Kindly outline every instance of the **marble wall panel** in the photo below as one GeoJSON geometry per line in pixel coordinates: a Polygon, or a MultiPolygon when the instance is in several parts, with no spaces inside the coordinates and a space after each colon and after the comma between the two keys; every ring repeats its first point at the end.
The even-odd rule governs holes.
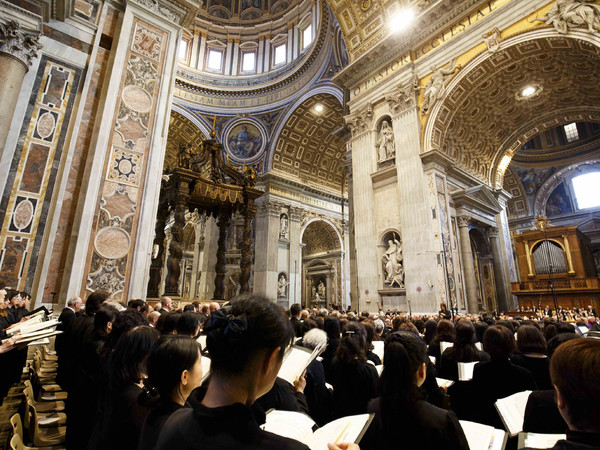
{"type": "Polygon", "coordinates": [[[168,33],[135,18],[131,32],[114,117],[114,123],[109,146],[106,150],[108,157],[105,165],[104,180],[97,206],[96,222],[92,233],[87,262],[87,271],[82,288],[82,295],[100,289],[107,290],[119,299],[127,290],[127,281],[132,270],[130,254],[135,240],[141,197],[143,192],[145,168],[147,164],[153,125],[157,112],[156,108],[168,41],[168,33]]]}
{"type": "Polygon", "coordinates": [[[75,98],[81,75],[81,70],[43,55],[41,60],[20,135],[12,165],[0,205],[0,243],[0,272],[8,286],[29,291],[32,285],[55,182],[75,98]]]}

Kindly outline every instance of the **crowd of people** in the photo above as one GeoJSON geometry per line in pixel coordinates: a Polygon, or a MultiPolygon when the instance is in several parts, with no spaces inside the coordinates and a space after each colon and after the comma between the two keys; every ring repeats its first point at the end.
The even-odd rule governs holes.
{"type": "MultiPolygon", "coordinates": [[[[600,377],[600,339],[584,337],[576,324],[546,318],[510,318],[503,315],[452,315],[448,321],[444,308],[436,315],[407,316],[397,311],[373,313],[302,308],[296,303],[287,311],[261,296],[241,296],[230,303],[190,304],[174,311],[172,299],[165,297],[154,307],[134,298],[125,306],[110,299],[110,293],[97,291],[83,302],[77,297],[70,299],[60,316],[62,332],[55,341],[58,360],[57,382],[67,391],[67,449],[240,449],[308,449],[305,444],[263,430],[265,415],[270,409],[304,412],[320,426],[341,417],[372,412],[374,418],[359,444],[330,442],[330,449],[436,448],[469,449],[460,419],[504,428],[493,402],[524,390],[532,390],[525,416],[524,431],[543,433],[566,433],[567,439],[559,441],[554,448],[585,449],[600,448],[600,386],[594,381],[600,377]],[[325,349],[292,384],[278,376],[286,351],[293,345],[325,349]],[[478,361],[471,380],[460,381],[459,363],[478,361]],[[375,341],[384,341],[383,359],[375,351],[375,341]],[[437,377],[455,382],[448,388],[439,387],[437,377]],[[210,373],[203,373],[203,358],[210,358],[210,373]]],[[[10,386],[25,362],[12,355],[14,347],[2,355],[3,386],[10,386]]],[[[0,327],[4,330],[19,316],[20,300],[15,300],[11,313],[0,297],[0,327]]],[[[594,321],[583,323],[592,337],[598,326],[594,321]]]]}

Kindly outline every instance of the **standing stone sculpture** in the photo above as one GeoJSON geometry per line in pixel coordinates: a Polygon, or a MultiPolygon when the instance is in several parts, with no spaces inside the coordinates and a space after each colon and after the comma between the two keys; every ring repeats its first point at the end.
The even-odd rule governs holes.
{"type": "Polygon", "coordinates": [[[435,65],[431,67],[433,74],[425,86],[415,86],[416,89],[424,90],[423,95],[425,100],[421,108],[422,114],[427,114],[445,94],[446,90],[446,84],[451,78],[454,73],[462,68],[462,66],[456,64],[456,57],[450,63],[449,67],[445,68],[437,68],[435,65]]]}
{"type": "Polygon", "coordinates": [[[381,163],[389,160],[395,158],[395,151],[394,134],[392,129],[387,120],[382,123],[381,131],[380,130],[377,142],[378,154],[378,162],[381,163]]]}
{"type": "Polygon", "coordinates": [[[282,239],[289,239],[289,237],[288,218],[286,214],[281,214],[280,219],[280,232],[279,237],[282,239]]]}
{"type": "Polygon", "coordinates": [[[277,297],[280,298],[286,298],[287,296],[287,287],[289,284],[284,273],[281,273],[279,276],[277,288],[277,297]]]}
{"type": "Polygon", "coordinates": [[[399,236],[396,234],[393,238],[388,241],[388,247],[383,256],[383,262],[385,273],[385,283],[388,287],[392,287],[396,286],[400,288],[404,288],[404,275],[402,251],[402,247],[399,236]]]}

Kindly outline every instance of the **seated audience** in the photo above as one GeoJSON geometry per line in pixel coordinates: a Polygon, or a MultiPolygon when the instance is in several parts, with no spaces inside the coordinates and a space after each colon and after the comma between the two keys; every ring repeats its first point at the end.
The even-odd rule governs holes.
{"type": "Polygon", "coordinates": [[[443,342],[453,343],[455,339],[455,332],[454,325],[450,320],[441,319],[437,325],[435,335],[431,343],[428,348],[428,355],[436,358],[436,368],[439,368],[441,357],[441,350],[440,343],[443,342]]]}
{"type": "Polygon", "coordinates": [[[454,413],[434,406],[420,399],[419,388],[426,378],[426,351],[424,342],[414,333],[401,331],[386,337],[384,356],[384,368],[381,378],[381,396],[370,402],[367,409],[376,415],[367,439],[360,447],[373,449],[396,448],[453,449],[469,449],[464,433],[454,413]]]}

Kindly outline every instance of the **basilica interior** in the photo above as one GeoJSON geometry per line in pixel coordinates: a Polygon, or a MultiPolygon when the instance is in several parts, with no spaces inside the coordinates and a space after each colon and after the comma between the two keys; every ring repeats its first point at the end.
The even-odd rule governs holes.
{"type": "Polygon", "coordinates": [[[512,311],[524,306],[542,307],[552,302],[548,290],[556,290],[564,306],[600,306],[600,129],[600,6],[595,2],[527,0],[0,0],[0,192],[0,276],[8,286],[31,293],[36,304],[64,305],[66,299],[104,289],[123,302],[134,297],[152,301],[166,294],[178,302],[228,300],[245,293],[262,294],[287,308],[293,303],[314,307],[434,312],[442,302],[459,312],[512,311]]]}

